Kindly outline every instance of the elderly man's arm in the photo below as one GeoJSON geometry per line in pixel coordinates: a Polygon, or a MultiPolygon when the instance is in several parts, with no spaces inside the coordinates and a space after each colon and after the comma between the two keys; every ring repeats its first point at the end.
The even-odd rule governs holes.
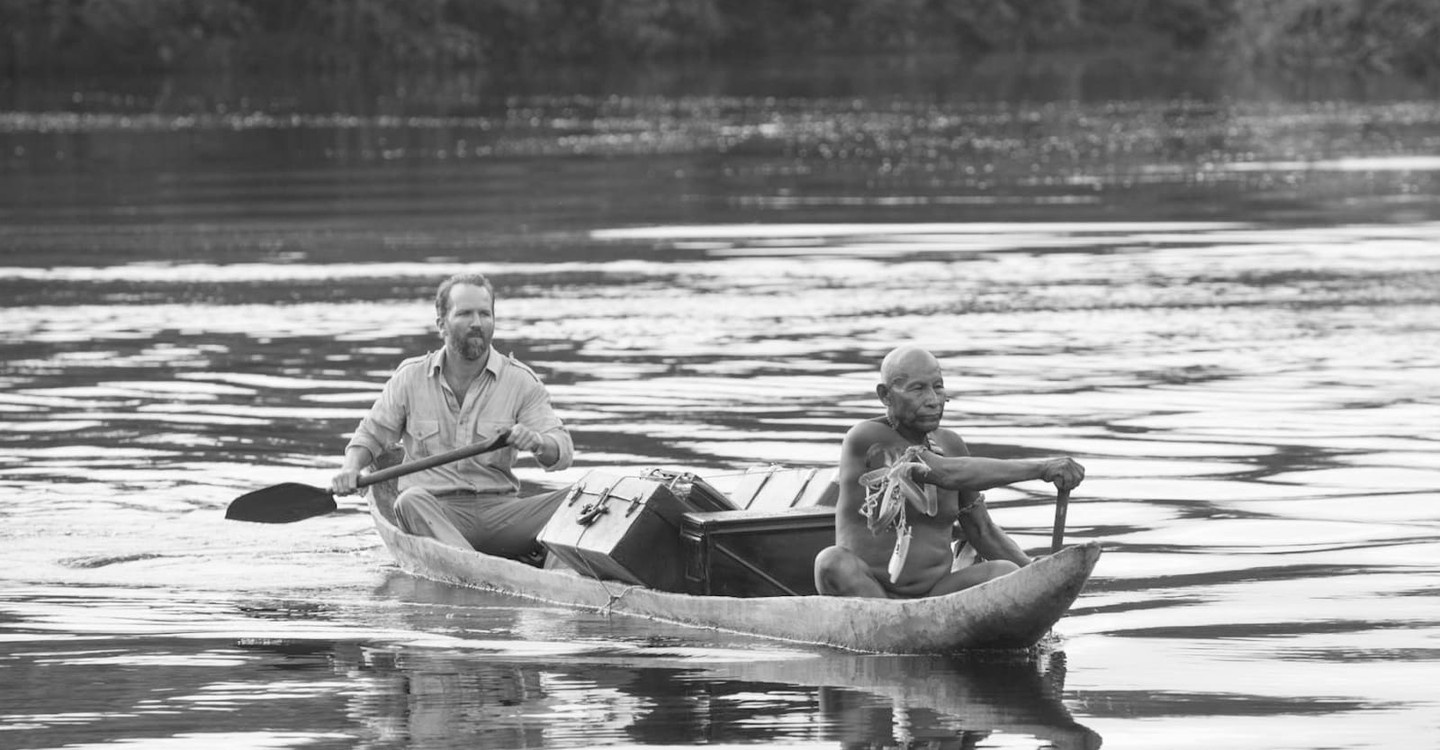
{"type": "Polygon", "coordinates": [[[958,520],[967,540],[984,559],[991,560],[1001,559],[1010,561],[1021,567],[1028,565],[1032,560],[1014,539],[1009,536],[999,524],[994,521],[982,499],[978,499],[967,508],[962,509],[958,520]]]}
{"type": "Polygon", "coordinates": [[[925,452],[919,456],[928,469],[914,472],[914,478],[918,481],[933,484],[946,489],[965,491],[980,491],[1024,481],[1039,480],[1054,484],[1058,489],[1069,490],[1079,485],[1085,476],[1084,467],[1069,457],[1061,457],[1038,459],[996,459],[965,456],[947,457],[925,452]]]}

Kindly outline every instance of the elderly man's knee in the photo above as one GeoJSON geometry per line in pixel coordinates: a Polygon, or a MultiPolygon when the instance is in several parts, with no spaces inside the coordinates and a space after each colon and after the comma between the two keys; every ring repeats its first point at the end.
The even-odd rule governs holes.
{"type": "Polygon", "coordinates": [[[818,572],[823,570],[828,571],[833,569],[838,566],[843,565],[849,557],[854,557],[846,550],[837,546],[830,546],[820,551],[816,556],[814,562],[815,570],[818,572]]]}
{"type": "Polygon", "coordinates": [[[838,546],[831,546],[818,553],[814,562],[814,577],[817,591],[822,594],[830,594],[842,590],[844,582],[866,572],[863,562],[849,550],[838,546]]]}

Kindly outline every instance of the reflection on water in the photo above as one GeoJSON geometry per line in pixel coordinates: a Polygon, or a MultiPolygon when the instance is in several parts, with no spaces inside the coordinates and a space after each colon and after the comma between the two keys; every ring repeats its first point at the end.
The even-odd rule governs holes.
{"type": "MultiPolygon", "coordinates": [[[[1342,102],[1264,98],[971,97],[928,76],[865,89],[818,83],[809,95],[731,86],[607,97],[558,89],[385,101],[347,111],[263,97],[241,107],[81,91],[77,103],[9,90],[0,132],[0,542],[5,550],[0,595],[0,746],[381,747],[774,744],[794,746],[1097,747],[1397,748],[1434,734],[1440,553],[1434,425],[1440,414],[1440,216],[1433,144],[1440,112],[1423,97],[1342,102]],[[501,345],[537,367],[577,437],[578,466],[559,477],[521,466],[526,482],[561,483],[595,466],[677,464],[720,476],[763,462],[827,466],[846,427],[875,413],[875,362],[897,341],[918,340],[942,357],[952,397],[947,418],[983,456],[1077,455],[1090,470],[1069,511],[1069,540],[1103,539],[1106,557],[1047,652],[1032,660],[962,661],[820,653],[705,631],[558,611],[396,575],[357,504],[303,524],[261,527],[224,521],[219,510],[242,492],[289,480],[325,485],[348,434],[398,360],[436,345],[429,296],[438,277],[463,268],[490,272],[499,284],[501,345]]],[[[1031,549],[1048,544],[1051,493],[1025,483],[987,493],[1000,521],[1031,549]]]]}
{"type": "Polygon", "coordinates": [[[861,656],[808,652],[721,636],[715,646],[693,647],[693,632],[662,625],[643,633],[594,615],[569,614],[557,624],[555,611],[395,576],[369,601],[327,606],[275,602],[237,606],[134,595],[122,590],[46,590],[0,601],[10,622],[6,666],[12,688],[3,713],[7,729],[23,737],[60,738],[86,747],[112,737],[176,737],[175,746],[267,747],[300,744],[372,747],[581,747],[608,744],[803,744],[837,741],[844,746],[970,746],[978,740],[1072,748],[1099,748],[1099,736],[1074,721],[1062,703],[1064,656],[1054,653],[963,658],[861,656]],[[197,711],[207,716],[203,730],[193,723],[197,711]]]}

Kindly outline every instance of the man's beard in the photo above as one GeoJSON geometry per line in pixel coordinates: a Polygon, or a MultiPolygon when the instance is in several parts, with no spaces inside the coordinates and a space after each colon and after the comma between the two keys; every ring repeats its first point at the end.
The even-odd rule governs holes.
{"type": "Polygon", "coordinates": [[[481,359],[488,349],[482,337],[462,336],[464,337],[457,337],[457,349],[463,358],[470,361],[475,361],[481,359]]]}

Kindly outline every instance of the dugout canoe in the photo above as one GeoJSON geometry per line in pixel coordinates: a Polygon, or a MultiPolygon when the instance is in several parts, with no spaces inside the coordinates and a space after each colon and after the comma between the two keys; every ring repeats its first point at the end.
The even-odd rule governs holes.
{"type": "Polygon", "coordinates": [[[1102,552],[1098,541],[1067,547],[1011,574],[950,595],[912,600],[887,600],[822,596],[776,596],[748,598],[671,593],[620,582],[583,577],[573,571],[536,568],[524,563],[449,546],[432,538],[410,535],[394,525],[392,509],[393,488],[379,484],[370,491],[369,509],[379,536],[402,570],[422,578],[582,609],[866,653],[945,654],[980,649],[1025,649],[1035,646],[1063,616],[1081,592],[1102,552]]]}

